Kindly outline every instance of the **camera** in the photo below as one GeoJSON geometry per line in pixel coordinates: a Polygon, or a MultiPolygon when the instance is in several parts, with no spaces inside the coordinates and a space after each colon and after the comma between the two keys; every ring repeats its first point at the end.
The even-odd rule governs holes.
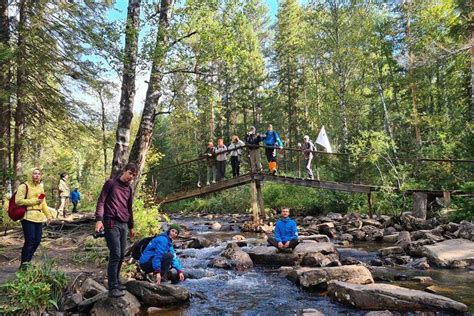
{"type": "Polygon", "coordinates": [[[100,238],[105,237],[105,234],[104,229],[102,229],[96,232],[94,232],[93,236],[96,240],[96,238],[100,238]]]}

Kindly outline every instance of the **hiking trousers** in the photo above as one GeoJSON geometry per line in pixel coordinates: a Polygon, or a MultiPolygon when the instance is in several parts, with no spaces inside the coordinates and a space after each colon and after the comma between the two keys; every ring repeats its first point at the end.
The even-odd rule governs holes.
{"type": "Polygon", "coordinates": [[[127,223],[120,222],[115,220],[105,219],[104,222],[104,230],[107,246],[109,250],[109,259],[107,271],[108,277],[108,284],[109,290],[117,289],[119,285],[119,278],[121,266],[124,258],[127,240],[128,228],[127,223]]]}
{"type": "Polygon", "coordinates": [[[42,237],[42,223],[37,223],[29,221],[25,219],[21,221],[24,237],[25,239],[21,254],[21,263],[30,262],[41,241],[42,237]]]}

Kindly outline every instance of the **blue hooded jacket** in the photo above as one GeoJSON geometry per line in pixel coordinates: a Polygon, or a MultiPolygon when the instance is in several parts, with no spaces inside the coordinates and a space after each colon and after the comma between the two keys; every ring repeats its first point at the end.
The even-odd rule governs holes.
{"type": "Polygon", "coordinates": [[[164,255],[169,252],[173,255],[171,266],[177,270],[178,272],[182,272],[182,267],[176,255],[171,238],[169,237],[168,233],[164,232],[151,240],[143,252],[140,258],[140,264],[143,264],[147,262],[151,259],[153,268],[156,272],[161,272],[161,262],[164,255]]]}
{"type": "Polygon", "coordinates": [[[275,227],[275,232],[274,236],[276,241],[279,242],[285,243],[288,241],[298,238],[298,234],[296,222],[290,218],[288,216],[287,218],[283,218],[278,220],[275,227]]]}
{"type": "Polygon", "coordinates": [[[70,193],[70,197],[71,201],[75,202],[80,200],[80,192],[76,189],[75,189],[70,193]]]}
{"type": "Polygon", "coordinates": [[[273,146],[277,143],[279,147],[283,147],[283,145],[278,133],[277,132],[272,130],[271,132],[267,131],[266,134],[266,136],[264,138],[264,142],[265,146],[275,147],[273,146]]]}

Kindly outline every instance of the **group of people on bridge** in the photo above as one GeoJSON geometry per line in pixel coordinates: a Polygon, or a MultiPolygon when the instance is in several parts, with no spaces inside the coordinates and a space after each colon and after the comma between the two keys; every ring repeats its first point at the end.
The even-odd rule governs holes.
{"type": "MultiPolygon", "coordinates": [[[[249,151],[250,163],[253,172],[262,172],[263,169],[261,161],[259,148],[261,143],[263,143],[268,164],[268,169],[271,174],[275,175],[278,169],[277,158],[277,149],[283,149],[283,144],[278,132],[274,130],[272,124],[269,124],[265,133],[258,133],[255,127],[251,126],[245,137],[245,142],[241,140],[237,135],[233,135],[231,142],[228,146],[225,145],[223,138],[218,138],[216,147],[212,141],[208,142],[206,150],[204,154],[206,158],[207,172],[206,185],[225,179],[225,173],[228,156],[230,156],[233,177],[239,176],[240,172],[240,158],[243,152],[243,148],[247,147],[249,151]]],[[[312,168],[313,152],[317,149],[307,134],[303,138],[303,142],[300,146],[304,156],[305,162],[305,168],[307,173],[308,179],[314,180],[312,168]]]]}

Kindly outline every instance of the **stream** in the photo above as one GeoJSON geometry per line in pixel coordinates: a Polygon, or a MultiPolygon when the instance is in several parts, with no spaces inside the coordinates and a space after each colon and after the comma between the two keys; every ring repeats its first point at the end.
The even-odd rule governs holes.
{"type": "MultiPolygon", "coordinates": [[[[227,232],[213,231],[208,228],[209,219],[193,217],[174,221],[186,226],[194,235],[200,235],[212,241],[218,245],[200,249],[180,249],[176,250],[188,279],[179,285],[191,290],[192,296],[189,305],[168,309],[161,309],[152,315],[292,315],[300,315],[306,309],[316,309],[325,315],[364,315],[367,311],[358,310],[332,302],[322,293],[303,291],[276,269],[257,266],[246,272],[240,272],[208,267],[212,259],[224,250],[228,241],[232,241],[233,235],[241,235],[245,236],[250,247],[262,243],[263,234],[251,233],[242,233],[238,230],[227,232]]],[[[398,269],[390,267],[377,267],[373,273],[374,279],[389,281],[397,285],[422,290],[427,286],[410,280],[414,276],[430,276],[435,282],[438,293],[464,303],[469,306],[469,312],[474,312],[474,272],[467,269],[450,270],[434,269],[427,271],[404,268],[398,269]]],[[[373,242],[351,244],[351,248],[338,248],[341,258],[351,257],[366,263],[377,257],[377,250],[384,245],[373,242]]],[[[227,224],[219,219],[220,224],[227,224]]],[[[243,250],[249,249],[247,245],[243,250]]]]}

